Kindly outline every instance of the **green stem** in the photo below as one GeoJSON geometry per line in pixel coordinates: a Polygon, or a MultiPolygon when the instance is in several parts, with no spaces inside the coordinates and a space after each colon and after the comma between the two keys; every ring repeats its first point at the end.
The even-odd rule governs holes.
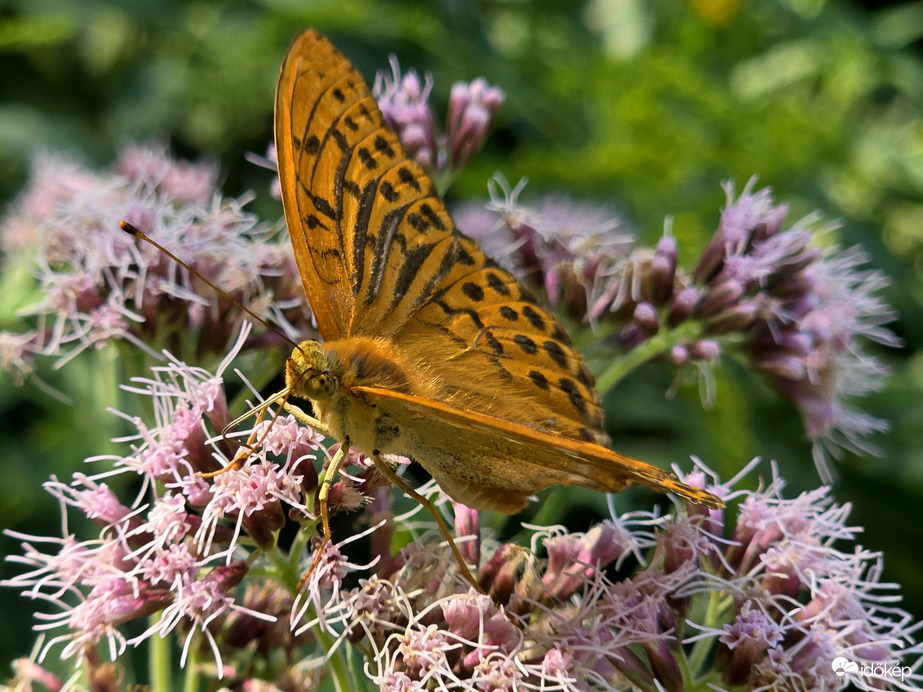
{"type": "Polygon", "coordinates": [[[96,410],[101,414],[96,421],[95,433],[98,437],[101,448],[114,449],[111,440],[116,435],[119,428],[119,419],[108,413],[108,409],[118,409],[120,392],[119,386],[122,374],[120,351],[118,347],[111,344],[103,348],[95,351],[92,357],[96,359],[92,371],[93,375],[90,384],[92,388],[96,410]]]}
{"type": "MultiPolygon", "coordinates": [[[[188,655],[185,664],[185,678],[183,692],[198,692],[200,688],[200,670],[198,652],[199,641],[193,641],[190,646],[188,655]]],[[[169,688],[153,688],[156,689],[171,689],[169,688]]]]}
{"type": "MultiPolygon", "coordinates": [[[[729,607],[728,599],[722,592],[712,592],[709,596],[707,607],[703,622],[704,627],[717,628],[723,614],[729,607]]],[[[688,658],[689,670],[695,672],[699,672],[703,670],[706,661],[711,652],[714,643],[713,639],[704,638],[696,642],[688,658]]]]}
{"type": "Polygon", "coordinates": [[[674,329],[661,331],[635,347],[623,356],[618,358],[597,377],[597,387],[600,393],[605,393],[636,368],[657,356],[668,351],[675,346],[699,338],[702,334],[702,324],[693,321],[683,323],[674,329]]]}
{"type": "Polygon", "coordinates": [[[172,638],[165,638],[156,634],[148,638],[150,646],[148,662],[149,668],[149,677],[152,690],[168,690],[173,688],[172,677],[172,657],[171,648],[172,638]]]}
{"type": "MultiPolygon", "coordinates": [[[[334,683],[335,689],[339,692],[350,692],[354,689],[349,671],[349,667],[345,659],[343,645],[328,659],[330,667],[330,672],[334,683]]],[[[325,650],[329,652],[336,643],[336,639],[328,632],[323,631],[319,628],[315,628],[313,633],[317,640],[325,650]]],[[[313,615],[313,607],[311,611],[313,615]]]]}

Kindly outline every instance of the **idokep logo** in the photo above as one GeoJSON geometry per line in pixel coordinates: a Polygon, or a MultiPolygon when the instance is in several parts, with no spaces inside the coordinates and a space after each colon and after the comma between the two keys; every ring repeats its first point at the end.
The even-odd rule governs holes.
{"type": "Polygon", "coordinates": [[[838,657],[833,660],[832,665],[833,672],[839,677],[843,677],[848,673],[858,673],[859,667],[857,663],[849,660],[844,657],[838,657]]]}
{"type": "Polygon", "coordinates": [[[901,666],[890,663],[866,663],[860,664],[843,657],[837,657],[832,662],[831,666],[836,676],[841,678],[849,674],[870,678],[878,678],[888,680],[903,680],[911,674],[911,668],[907,666],[901,666]]]}

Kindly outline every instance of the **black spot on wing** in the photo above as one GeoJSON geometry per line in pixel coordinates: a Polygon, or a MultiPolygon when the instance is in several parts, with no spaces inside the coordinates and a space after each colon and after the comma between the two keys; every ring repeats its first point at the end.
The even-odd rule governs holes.
{"type": "Polygon", "coordinates": [[[510,289],[500,276],[493,272],[488,272],[486,276],[487,284],[494,290],[501,295],[506,296],[510,295],[510,289]]]}
{"type": "Polygon", "coordinates": [[[374,146],[377,152],[384,154],[390,158],[394,158],[395,154],[395,151],[385,138],[378,134],[374,141],[374,146]]]}
{"type": "Polygon", "coordinates": [[[410,212],[406,218],[409,224],[417,231],[421,233],[428,233],[431,227],[429,222],[425,217],[420,214],[415,212],[410,212]]]}
{"type": "Polygon", "coordinates": [[[442,231],[446,230],[446,227],[439,215],[435,212],[429,204],[423,203],[420,208],[421,215],[425,218],[430,226],[434,227],[438,230],[442,231]]]}
{"type": "Polygon", "coordinates": [[[533,355],[537,353],[537,346],[534,341],[525,335],[518,334],[514,336],[514,341],[522,350],[522,351],[529,355],[533,355]]]}
{"type": "Polygon", "coordinates": [[[315,230],[318,228],[323,228],[329,230],[321,221],[316,215],[312,214],[307,214],[302,217],[302,222],[305,227],[310,230],[315,230]]]}
{"type": "Polygon", "coordinates": [[[495,337],[491,331],[486,330],[483,335],[486,342],[489,348],[497,355],[503,355],[504,349],[502,345],[495,337]]]}
{"type": "Polygon", "coordinates": [[[571,337],[559,324],[555,323],[551,338],[558,341],[566,346],[571,346],[572,344],[571,337]]]}
{"type": "Polygon", "coordinates": [[[528,374],[531,381],[540,389],[547,391],[550,387],[549,383],[547,379],[544,374],[536,370],[531,370],[528,374]]]}
{"type": "Polygon", "coordinates": [[[511,322],[515,322],[518,318],[518,314],[515,309],[509,306],[505,305],[500,307],[500,313],[502,317],[511,322]]]}
{"type": "Polygon", "coordinates": [[[479,302],[484,299],[484,291],[480,286],[472,282],[465,282],[462,286],[462,291],[471,301],[479,302]]]}
{"type": "Polygon", "coordinates": [[[546,340],[543,345],[546,352],[556,365],[562,368],[566,368],[568,363],[566,354],[561,346],[556,341],[546,340]]]}
{"type": "Polygon", "coordinates": [[[453,308],[443,301],[441,300],[434,300],[434,304],[441,308],[446,314],[451,316],[464,315],[470,318],[475,327],[479,330],[484,329],[484,325],[479,316],[475,311],[467,308],[453,308]]]}
{"type": "Polygon", "coordinates": [[[589,388],[594,386],[594,382],[593,377],[586,365],[581,363],[580,367],[578,369],[577,373],[577,377],[578,381],[584,385],[589,388]]]}
{"type": "Polygon", "coordinates": [[[343,184],[343,189],[347,192],[351,194],[355,198],[359,198],[361,194],[361,191],[359,187],[355,182],[349,180],[345,180],[343,184]]]}
{"type": "Polygon", "coordinates": [[[378,166],[378,162],[366,148],[360,147],[358,150],[357,154],[360,161],[367,170],[375,170],[378,166]]]}
{"type": "Polygon", "coordinates": [[[542,315],[536,309],[529,305],[526,305],[522,308],[521,313],[526,319],[538,332],[545,332],[545,321],[542,315]]]}
{"type": "Polygon", "coordinates": [[[380,192],[387,202],[392,203],[396,202],[400,197],[399,193],[394,188],[388,181],[383,181],[380,186],[380,192]]]}
{"type": "Polygon", "coordinates": [[[529,291],[521,285],[518,285],[519,292],[518,301],[526,303],[533,305],[538,305],[538,301],[536,297],[529,291]]]}
{"type": "Polygon", "coordinates": [[[332,205],[326,200],[320,196],[312,195],[311,198],[316,209],[325,216],[333,220],[338,220],[338,214],[332,205]]]}
{"type": "Polygon", "coordinates": [[[334,141],[340,150],[345,153],[349,150],[349,146],[348,142],[343,134],[335,128],[331,130],[331,135],[334,141]]]}
{"type": "Polygon", "coordinates": [[[559,379],[558,384],[562,391],[567,394],[570,402],[579,413],[586,414],[586,403],[576,383],[572,380],[565,377],[559,379]]]}
{"type": "Polygon", "coordinates": [[[401,182],[408,185],[415,191],[420,192],[421,188],[419,183],[411,170],[405,166],[401,166],[398,170],[398,177],[401,182]]]}
{"type": "Polygon", "coordinates": [[[458,250],[457,259],[458,263],[467,266],[472,266],[476,264],[474,257],[461,245],[459,245],[458,250]]]}

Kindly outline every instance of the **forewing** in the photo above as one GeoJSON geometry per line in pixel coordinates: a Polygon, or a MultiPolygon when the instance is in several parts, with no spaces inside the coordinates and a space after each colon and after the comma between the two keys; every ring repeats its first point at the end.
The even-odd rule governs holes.
{"type": "Polygon", "coordinates": [[[672,492],[689,501],[715,508],[723,507],[721,500],[706,491],[679,482],[671,473],[595,444],[577,441],[562,435],[543,431],[518,423],[416,396],[379,388],[359,386],[352,391],[382,411],[387,411],[405,439],[410,440],[415,459],[431,473],[444,491],[457,501],[476,508],[512,512],[522,508],[530,495],[553,484],[578,485],[605,492],[618,492],[630,485],[639,484],[660,492],[672,492]]]}
{"type": "Polygon", "coordinates": [[[458,232],[429,178],[408,158],[394,133],[388,129],[362,77],[330,42],[309,29],[295,39],[283,64],[276,96],[276,142],[286,219],[305,290],[325,341],[352,336],[387,338],[413,366],[422,370],[438,369],[432,395],[448,404],[487,413],[582,440],[606,443],[602,411],[593,379],[565,331],[509,273],[487,258],[475,242],[458,232]]]}
{"type": "Polygon", "coordinates": [[[397,331],[432,292],[453,262],[455,245],[454,227],[430,179],[405,153],[396,136],[386,125],[363,77],[329,41],[310,29],[295,38],[283,63],[276,91],[276,146],[285,215],[303,285],[324,340],[360,335],[387,336],[397,331]]]}

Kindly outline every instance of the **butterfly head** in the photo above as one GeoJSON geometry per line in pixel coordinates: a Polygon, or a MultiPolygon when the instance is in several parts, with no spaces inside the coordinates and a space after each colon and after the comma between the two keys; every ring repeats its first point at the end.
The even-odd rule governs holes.
{"type": "Polygon", "coordinates": [[[315,401],[324,401],[333,397],[338,392],[338,380],[330,371],[330,360],[327,353],[319,343],[314,341],[303,341],[294,350],[286,365],[286,385],[296,396],[315,401]]]}

